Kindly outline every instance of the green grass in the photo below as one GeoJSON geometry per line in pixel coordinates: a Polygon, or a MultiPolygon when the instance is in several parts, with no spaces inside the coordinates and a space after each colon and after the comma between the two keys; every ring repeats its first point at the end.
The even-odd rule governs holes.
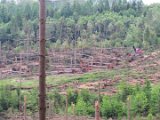
{"type": "MultiPolygon", "coordinates": [[[[71,82],[76,81],[83,82],[94,81],[102,79],[107,79],[105,78],[111,79],[116,75],[116,71],[114,70],[109,70],[107,71],[103,71],[93,72],[82,74],[69,74],[57,75],[47,76],[47,78],[46,83],[52,85],[60,85],[62,84],[71,82]]],[[[8,79],[0,80],[0,85],[8,85],[19,86],[20,84],[19,80],[24,78],[6,78],[8,79]]],[[[38,78],[37,80],[33,79],[34,80],[22,80],[21,85],[21,86],[26,87],[36,87],[38,84],[38,78]]]]}
{"type": "Polygon", "coordinates": [[[20,83],[20,79],[24,79],[22,78],[9,78],[1,80],[0,81],[0,85],[4,86],[7,85],[15,86],[15,87],[20,85],[21,83],[21,86],[25,87],[32,86],[33,87],[37,85],[38,83],[38,81],[34,80],[27,80],[29,81],[25,80],[21,80],[23,81],[20,83]]]}
{"type": "Polygon", "coordinates": [[[83,82],[94,81],[106,78],[110,78],[114,76],[115,75],[115,71],[98,71],[100,72],[96,72],[86,73],[81,75],[79,74],[71,75],[67,75],[51,76],[47,77],[47,84],[58,85],[71,82],[76,81],[83,82]]]}
{"type": "MultiPolygon", "coordinates": [[[[128,75],[136,78],[145,77],[145,75],[139,72],[131,70],[128,71],[128,69],[120,69],[116,70],[112,69],[114,70],[106,70],[96,71],[88,73],[82,74],[69,74],[57,75],[47,76],[46,83],[49,85],[51,85],[55,86],[60,85],[67,83],[76,81],[85,83],[83,82],[95,81],[103,79],[114,79],[114,77],[118,75],[122,80],[126,80],[128,76],[128,75]]],[[[0,85],[6,85],[19,86],[20,84],[19,80],[24,78],[7,78],[9,79],[0,80],[0,85]]],[[[38,78],[37,76],[37,80],[34,78],[30,80],[22,80],[21,85],[23,87],[37,87],[38,85],[38,78]]]]}

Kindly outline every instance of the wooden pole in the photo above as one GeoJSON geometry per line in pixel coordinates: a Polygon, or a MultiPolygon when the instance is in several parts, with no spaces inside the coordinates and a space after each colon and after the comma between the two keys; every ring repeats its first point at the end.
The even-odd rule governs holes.
{"type": "Polygon", "coordinates": [[[46,99],[45,101],[46,95],[46,86],[45,88],[46,82],[45,66],[45,52],[46,54],[45,47],[45,33],[46,25],[45,27],[46,20],[45,22],[46,17],[45,8],[45,0],[39,0],[39,6],[40,4],[39,11],[39,20],[40,18],[39,27],[39,36],[40,42],[39,40],[40,50],[40,58],[39,65],[40,63],[39,76],[39,120],[46,120],[46,99]]]}
{"type": "Polygon", "coordinates": [[[100,113],[99,102],[97,100],[95,103],[95,120],[100,120],[100,113]]]}

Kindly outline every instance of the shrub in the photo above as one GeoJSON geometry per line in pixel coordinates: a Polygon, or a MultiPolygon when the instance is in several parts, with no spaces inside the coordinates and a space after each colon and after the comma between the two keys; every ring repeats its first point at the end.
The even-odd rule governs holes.
{"type": "Polygon", "coordinates": [[[94,116],[94,107],[95,95],[90,94],[89,92],[90,91],[85,89],[81,90],[78,94],[78,91],[74,91],[71,89],[69,89],[68,92],[68,99],[70,106],[72,102],[73,103],[76,104],[76,108],[74,109],[76,109],[76,113],[79,115],[89,115],[94,116]]]}
{"type": "Polygon", "coordinates": [[[147,80],[145,83],[144,89],[143,90],[145,94],[147,99],[147,104],[146,109],[147,115],[149,111],[150,113],[151,103],[151,85],[150,81],[147,80]]]}
{"type": "Polygon", "coordinates": [[[18,107],[18,97],[16,96],[18,96],[16,91],[11,91],[11,86],[5,85],[7,86],[0,86],[0,109],[1,113],[3,111],[5,111],[12,107],[12,108],[17,109],[18,107]]]}
{"type": "Polygon", "coordinates": [[[159,87],[155,87],[156,88],[152,89],[152,91],[151,95],[152,93],[151,98],[151,113],[154,115],[160,112],[160,88],[159,87]]]}
{"type": "Polygon", "coordinates": [[[72,103],[76,104],[78,96],[78,91],[76,91],[72,89],[68,89],[67,92],[68,98],[68,102],[71,106],[71,102],[72,103]]]}
{"type": "Polygon", "coordinates": [[[27,96],[27,109],[32,112],[34,112],[38,111],[38,90],[36,89],[34,89],[26,93],[23,94],[26,96],[27,96]]]}
{"type": "Polygon", "coordinates": [[[128,85],[125,83],[121,83],[121,85],[119,87],[120,90],[118,94],[120,101],[121,99],[124,103],[129,95],[133,95],[135,92],[134,88],[132,87],[134,86],[128,85]]]}
{"type": "Polygon", "coordinates": [[[65,98],[56,91],[55,91],[53,95],[54,107],[54,112],[57,113],[64,112],[65,108],[65,98]]]}
{"type": "Polygon", "coordinates": [[[101,111],[103,116],[107,118],[111,118],[109,117],[113,118],[124,115],[125,113],[126,115],[126,110],[125,112],[124,107],[121,101],[119,101],[115,98],[111,97],[113,98],[110,98],[106,96],[104,96],[102,100],[101,111]]]}
{"type": "Polygon", "coordinates": [[[147,102],[147,98],[144,92],[138,92],[140,93],[136,93],[136,95],[131,97],[131,107],[132,105],[131,109],[132,108],[134,113],[137,114],[141,114],[147,112],[145,111],[148,103],[147,102]]]}
{"type": "Polygon", "coordinates": [[[88,115],[93,116],[94,116],[95,112],[94,104],[88,104],[87,107],[87,111],[88,115]]]}
{"type": "Polygon", "coordinates": [[[153,120],[153,116],[151,113],[149,115],[148,113],[147,120],[153,120]]]}
{"type": "Polygon", "coordinates": [[[94,105],[94,101],[95,102],[97,97],[96,96],[95,94],[92,94],[88,91],[90,90],[84,89],[82,89],[79,95],[79,96],[83,98],[84,102],[85,100],[87,104],[91,104],[94,105]]]}
{"type": "Polygon", "coordinates": [[[77,115],[87,115],[87,104],[83,99],[82,97],[79,97],[76,105],[76,111],[77,115]]]}

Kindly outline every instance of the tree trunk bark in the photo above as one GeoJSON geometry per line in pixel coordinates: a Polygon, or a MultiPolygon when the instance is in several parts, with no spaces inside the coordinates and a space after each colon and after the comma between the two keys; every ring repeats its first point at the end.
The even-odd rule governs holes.
{"type": "Polygon", "coordinates": [[[39,24],[39,36],[40,42],[39,40],[40,48],[40,58],[39,65],[40,63],[39,75],[40,73],[39,78],[39,120],[45,120],[46,118],[46,100],[45,102],[46,94],[46,82],[45,78],[46,80],[45,67],[45,54],[46,56],[45,52],[46,54],[45,47],[45,21],[46,23],[45,18],[46,20],[45,11],[45,0],[39,0],[40,5],[39,14],[40,23],[39,24]]]}

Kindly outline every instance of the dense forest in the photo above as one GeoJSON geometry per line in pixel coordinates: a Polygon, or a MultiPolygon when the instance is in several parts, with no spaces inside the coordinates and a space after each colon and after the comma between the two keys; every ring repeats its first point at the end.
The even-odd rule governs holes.
{"type": "MultiPolygon", "coordinates": [[[[47,8],[46,12],[47,14],[47,34],[46,32],[47,37],[46,39],[58,45],[63,45],[64,47],[68,47],[72,44],[83,47],[87,46],[98,46],[99,41],[103,42],[104,47],[108,47],[115,46],[113,47],[126,46],[135,46],[144,48],[148,49],[152,46],[154,48],[159,47],[160,41],[160,4],[154,4],[147,6],[140,0],[116,0],[112,2],[109,0],[88,0],[80,1],[82,0],[62,1],[52,1],[46,0],[47,8]]],[[[38,41],[38,16],[38,12],[39,8],[38,1],[28,0],[21,0],[17,3],[12,0],[1,0],[0,5],[0,41],[4,44],[7,40],[11,43],[20,40],[29,39],[35,42],[38,41]]]]}

